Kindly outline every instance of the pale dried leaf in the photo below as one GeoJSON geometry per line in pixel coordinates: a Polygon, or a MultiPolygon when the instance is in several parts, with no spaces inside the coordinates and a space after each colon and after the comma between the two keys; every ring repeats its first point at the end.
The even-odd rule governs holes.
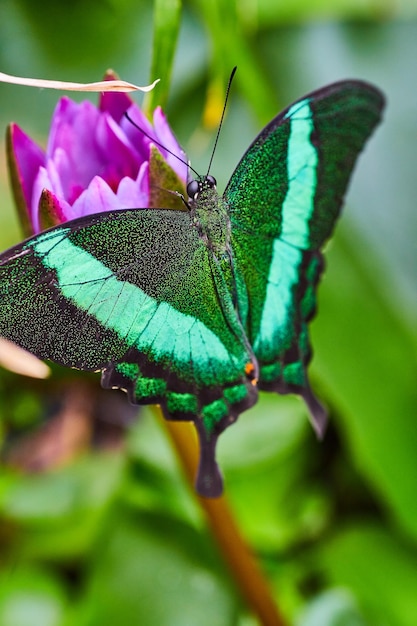
{"type": "Polygon", "coordinates": [[[14,84],[33,87],[86,92],[121,92],[142,91],[146,92],[151,91],[159,80],[155,80],[151,85],[145,86],[138,86],[122,80],[109,80],[90,83],[81,83],[40,79],[26,78],[14,76],[0,72],[0,82],[4,82],[14,84]]]}
{"type": "Polygon", "coordinates": [[[22,349],[12,342],[3,338],[0,338],[0,366],[19,374],[35,378],[45,378],[49,376],[50,370],[46,364],[30,353],[22,349]]]}

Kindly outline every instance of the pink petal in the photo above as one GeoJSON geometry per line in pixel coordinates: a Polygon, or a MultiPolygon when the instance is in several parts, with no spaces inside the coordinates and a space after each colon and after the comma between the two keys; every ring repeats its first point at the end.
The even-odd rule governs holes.
{"type": "Polygon", "coordinates": [[[38,211],[39,207],[39,200],[42,192],[45,188],[50,190],[52,189],[52,185],[45,167],[40,167],[36,178],[33,185],[30,209],[30,217],[33,227],[35,233],[39,233],[41,229],[39,219],[39,215],[38,211]]]}
{"type": "Polygon", "coordinates": [[[75,213],[74,217],[115,210],[119,210],[123,208],[117,196],[110,188],[105,181],[99,177],[95,176],[86,190],[81,194],[72,207],[72,211],[75,213]]]}
{"type": "Polygon", "coordinates": [[[63,223],[68,219],[59,200],[52,192],[47,189],[43,189],[39,202],[39,207],[38,211],[40,223],[43,228],[48,228],[63,223]]]}

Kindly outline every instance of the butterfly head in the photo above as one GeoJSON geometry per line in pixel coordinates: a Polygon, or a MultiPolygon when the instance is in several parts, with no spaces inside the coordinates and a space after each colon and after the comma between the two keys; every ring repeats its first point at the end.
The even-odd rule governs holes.
{"type": "Polygon", "coordinates": [[[187,192],[190,199],[195,200],[197,199],[201,192],[207,189],[215,189],[217,182],[215,178],[211,175],[207,175],[202,179],[198,180],[194,179],[189,182],[187,186],[187,192]]]}

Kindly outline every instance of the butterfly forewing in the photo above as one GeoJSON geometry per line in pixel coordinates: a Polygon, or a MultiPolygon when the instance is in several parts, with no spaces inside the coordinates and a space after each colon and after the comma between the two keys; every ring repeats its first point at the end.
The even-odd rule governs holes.
{"type": "Polygon", "coordinates": [[[64,365],[90,370],[105,369],[103,379],[106,386],[119,386],[127,389],[132,400],[138,403],[162,403],[167,418],[200,420],[208,436],[219,432],[243,410],[256,401],[256,390],[246,372],[253,358],[239,325],[224,318],[227,307],[218,306],[220,301],[231,297],[206,247],[190,224],[189,213],[163,210],[131,210],[105,213],[74,221],[47,231],[10,250],[0,258],[0,333],[42,358],[48,358],[64,365]]]}
{"type": "Polygon", "coordinates": [[[321,433],[325,419],[324,411],[311,393],[306,374],[306,366],[310,358],[307,323],[315,313],[315,291],[323,265],[319,249],[330,235],[341,209],[344,196],[357,156],[380,119],[384,101],[380,92],[368,84],[357,81],[344,81],[317,91],[296,102],[273,120],[258,136],[243,157],[231,178],[224,195],[230,211],[234,260],[237,272],[242,273],[246,286],[248,303],[242,315],[242,321],[258,361],[260,371],[259,388],[285,393],[294,391],[303,395],[311,410],[315,427],[321,433]]]}

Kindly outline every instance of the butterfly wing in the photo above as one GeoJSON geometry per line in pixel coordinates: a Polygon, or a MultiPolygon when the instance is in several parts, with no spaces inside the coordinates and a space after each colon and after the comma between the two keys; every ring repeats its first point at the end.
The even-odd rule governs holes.
{"type": "Polygon", "coordinates": [[[167,419],[193,420],[196,424],[202,445],[199,490],[207,495],[216,495],[221,489],[221,480],[214,459],[216,436],[243,411],[256,401],[257,391],[251,379],[253,357],[236,316],[232,318],[233,307],[228,290],[212,257],[191,225],[188,212],[165,210],[128,210],[94,215],[67,223],[36,236],[11,249],[0,257],[0,334],[41,357],[84,370],[103,370],[103,386],[125,388],[134,403],[160,403],[167,419]]]}
{"type": "Polygon", "coordinates": [[[308,95],[282,112],[260,133],[243,157],[231,178],[224,195],[229,206],[232,229],[232,242],[236,269],[243,277],[247,292],[239,304],[241,318],[259,364],[259,388],[283,393],[294,392],[301,394],[308,404],[316,430],[321,434],[326,418],[325,412],[310,390],[305,369],[311,356],[307,324],[314,314],[316,304],[315,291],[323,266],[320,248],[331,234],[341,209],[345,192],[357,157],[381,116],[383,97],[374,87],[360,81],[346,81],[331,85],[308,95]]]}

